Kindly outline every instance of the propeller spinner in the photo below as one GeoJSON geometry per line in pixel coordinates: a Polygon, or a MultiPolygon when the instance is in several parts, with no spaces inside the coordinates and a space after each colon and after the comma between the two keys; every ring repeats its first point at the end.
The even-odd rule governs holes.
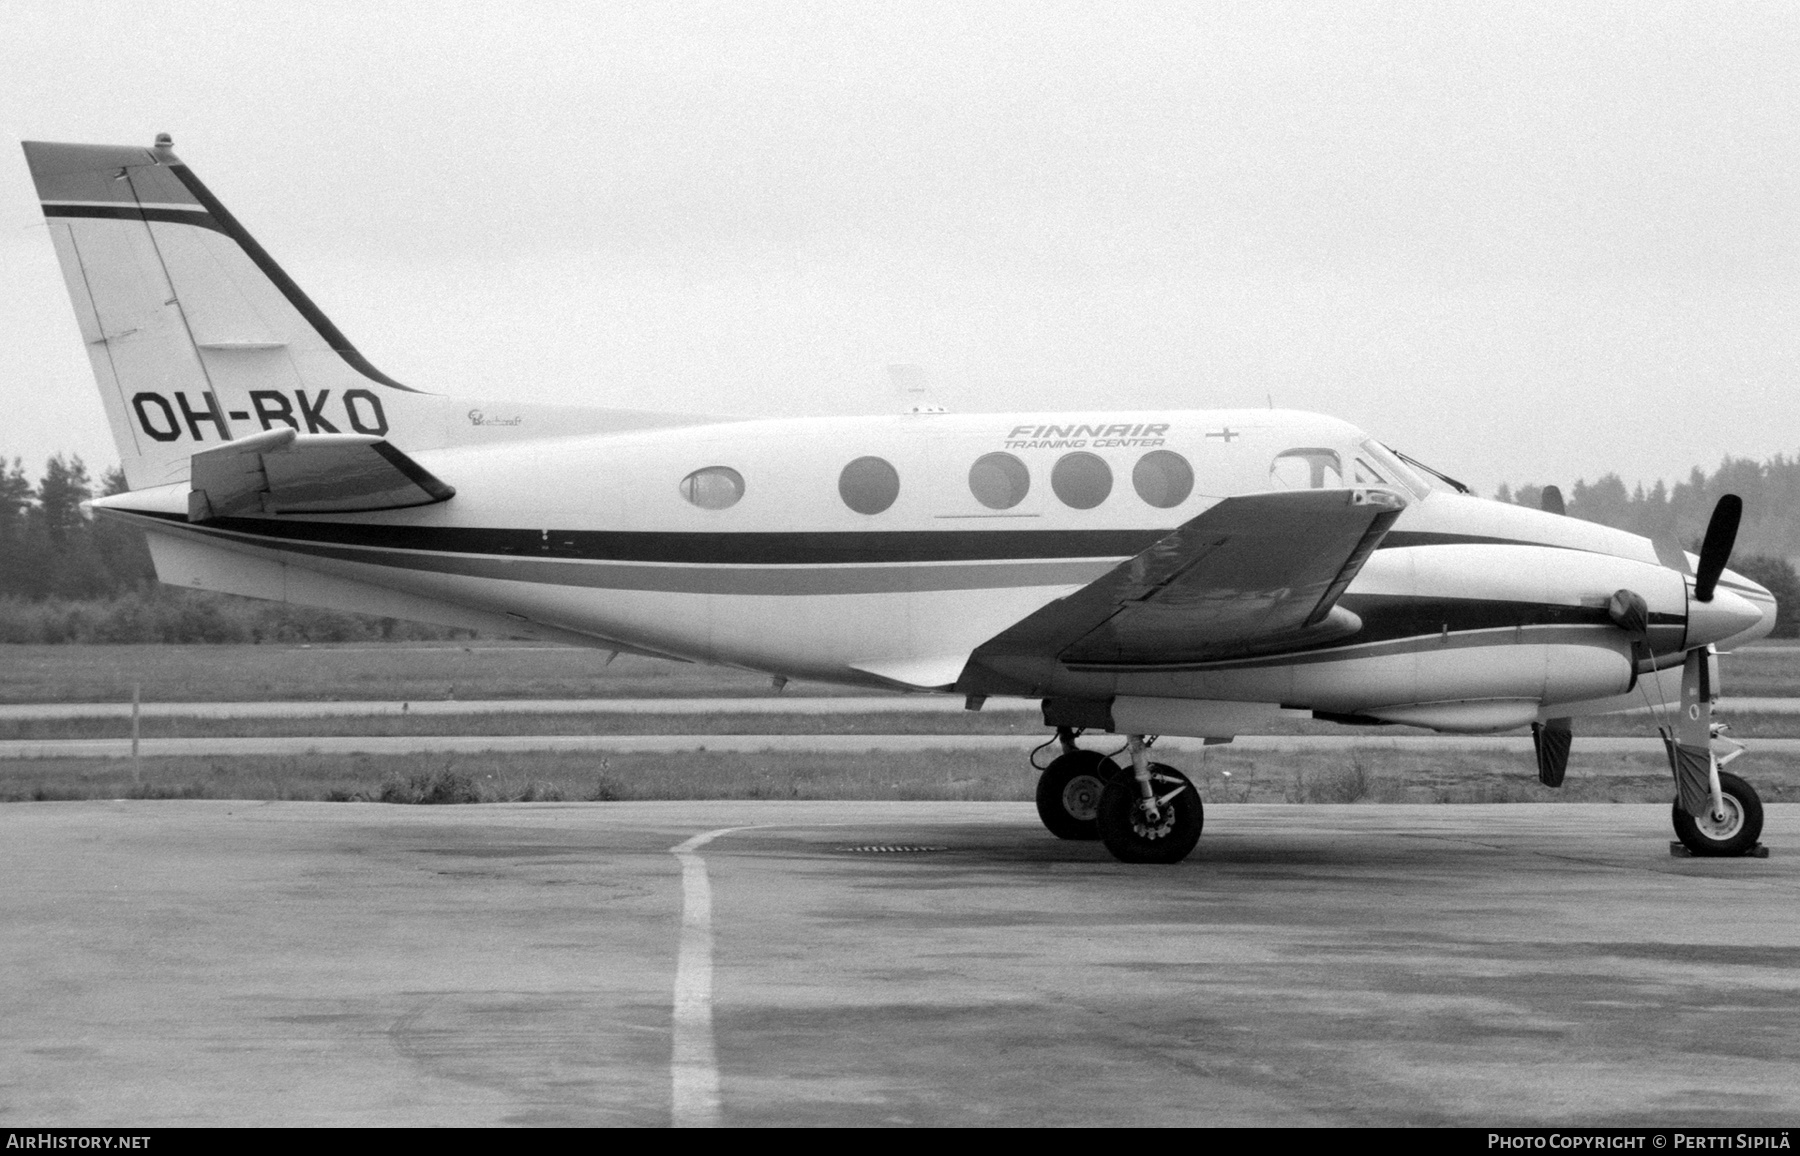
{"type": "Polygon", "coordinates": [[[1718,583],[1733,548],[1742,513],[1742,501],[1737,495],[1725,495],[1717,503],[1704,537],[1688,611],[1687,631],[1682,648],[1690,650],[1718,642],[1754,627],[1762,617],[1759,607],[1729,589],[1721,590],[1718,583]]]}

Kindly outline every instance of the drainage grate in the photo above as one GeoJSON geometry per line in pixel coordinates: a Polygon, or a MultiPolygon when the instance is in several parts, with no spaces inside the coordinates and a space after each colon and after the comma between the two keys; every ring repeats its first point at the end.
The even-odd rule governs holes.
{"type": "Polygon", "coordinates": [[[896,854],[942,852],[949,850],[947,846],[942,846],[907,844],[866,844],[835,848],[837,852],[865,854],[896,854]]]}

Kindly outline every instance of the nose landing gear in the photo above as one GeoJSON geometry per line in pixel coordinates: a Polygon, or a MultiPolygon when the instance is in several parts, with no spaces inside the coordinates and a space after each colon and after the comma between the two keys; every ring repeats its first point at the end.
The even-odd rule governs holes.
{"type": "Polygon", "coordinates": [[[1699,816],[1690,815],[1678,799],[1672,808],[1672,824],[1680,842],[1696,857],[1720,857],[1745,855],[1756,847],[1763,827],[1763,808],[1757,792],[1744,779],[1721,770],[1718,774],[1719,795],[1716,805],[1699,816]]]}

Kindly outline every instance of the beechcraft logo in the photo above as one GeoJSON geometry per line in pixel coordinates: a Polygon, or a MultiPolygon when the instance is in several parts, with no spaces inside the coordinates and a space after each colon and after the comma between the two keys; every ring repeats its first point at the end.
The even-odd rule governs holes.
{"type": "Polygon", "coordinates": [[[1057,449],[1151,447],[1163,445],[1170,427],[1169,423],[1073,424],[1069,425],[1029,424],[1015,426],[1003,442],[1006,449],[1057,449]]]}

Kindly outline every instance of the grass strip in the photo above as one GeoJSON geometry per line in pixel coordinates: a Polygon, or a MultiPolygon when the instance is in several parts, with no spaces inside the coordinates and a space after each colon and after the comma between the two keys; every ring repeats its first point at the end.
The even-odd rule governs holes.
{"type": "MultiPolygon", "coordinates": [[[[873,753],[851,757],[829,752],[618,754],[521,753],[492,755],[181,757],[145,759],[135,779],[128,759],[18,760],[0,764],[0,802],[139,798],[428,802],[593,801],[711,799],[1026,801],[1033,797],[1036,778],[1019,753],[945,750],[903,754],[873,753]]],[[[1540,787],[1529,761],[1491,752],[1354,751],[1329,754],[1212,751],[1183,765],[1208,803],[1318,803],[1667,802],[1673,793],[1667,764],[1656,754],[1576,755],[1563,789],[1540,787]]],[[[1768,802],[1800,801],[1800,769],[1772,759],[1758,766],[1748,758],[1736,765],[1768,802]]]]}
{"type": "MultiPolygon", "coordinates": [[[[1017,735],[1022,752],[1051,736],[1034,714],[1016,711],[907,714],[903,712],[840,715],[739,713],[708,714],[491,714],[310,718],[147,718],[140,721],[143,739],[163,738],[476,735],[497,736],[651,734],[866,734],[1017,735]]],[[[130,719],[48,719],[44,720],[0,720],[0,740],[35,740],[129,738],[130,719]]],[[[1257,734],[1353,736],[1376,741],[1426,733],[1410,727],[1350,729],[1336,724],[1302,720],[1276,720],[1257,734]]],[[[1753,742],[1756,738],[1800,737],[1800,715],[1729,715],[1732,737],[1753,742]]],[[[1647,715],[1613,715],[1576,720],[1577,748],[1583,736],[1654,736],[1653,720],[1647,715]]],[[[1109,749],[1124,740],[1096,734],[1089,745],[1109,749]]]]}
{"type": "MultiPolygon", "coordinates": [[[[766,677],[738,670],[623,656],[610,663],[606,651],[510,644],[401,643],[306,646],[258,645],[0,645],[0,702],[130,702],[133,685],[141,685],[145,702],[339,699],[422,700],[618,697],[697,697],[766,695],[771,685],[766,677]]],[[[1720,658],[1722,688],[1726,695],[1800,697],[1800,644],[1759,643],[1720,658]]],[[[818,684],[794,683],[786,692],[793,695],[857,693],[818,684]]]]}

